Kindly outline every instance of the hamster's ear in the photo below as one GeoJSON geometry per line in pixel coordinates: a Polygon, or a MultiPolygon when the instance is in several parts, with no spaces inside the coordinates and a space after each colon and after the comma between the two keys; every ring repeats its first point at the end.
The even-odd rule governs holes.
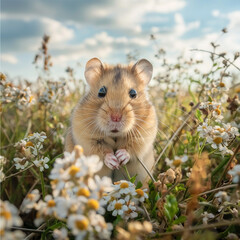
{"type": "Polygon", "coordinates": [[[145,59],[140,59],[132,68],[132,72],[138,75],[138,76],[145,85],[147,85],[151,79],[152,78],[153,68],[152,64],[147,60],[145,59]]]}
{"type": "Polygon", "coordinates": [[[95,80],[96,82],[97,77],[100,77],[102,73],[103,69],[103,66],[101,61],[97,58],[92,58],[86,63],[85,72],[85,77],[87,81],[90,86],[94,85],[95,80]]]}

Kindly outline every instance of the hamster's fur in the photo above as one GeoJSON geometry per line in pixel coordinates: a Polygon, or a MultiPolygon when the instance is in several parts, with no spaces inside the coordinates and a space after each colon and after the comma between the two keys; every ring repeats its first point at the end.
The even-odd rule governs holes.
{"type": "Polygon", "coordinates": [[[72,115],[70,128],[68,130],[65,141],[65,150],[71,152],[76,144],[83,147],[85,155],[97,154],[105,164],[99,174],[101,176],[108,176],[112,177],[114,181],[119,180],[124,178],[123,174],[125,171],[119,168],[125,163],[131,176],[137,175],[137,179],[143,181],[148,177],[146,172],[140,163],[137,159],[141,159],[149,170],[151,171],[154,164],[153,144],[157,131],[157,119],[154,107],[150,102],[147,96],[146,87],[152,76],[152,66],[150,62],[145,59],[138,61],[135,65],[123,66],[122,65],[110,66],[102,63],[99,59],[93,58],[87,62],[85,72],[85,77],[90,87],[89,91],[77,105],[74,110],[72,115]],[[105,91],[105,94],[100,93],[105,91]]]}

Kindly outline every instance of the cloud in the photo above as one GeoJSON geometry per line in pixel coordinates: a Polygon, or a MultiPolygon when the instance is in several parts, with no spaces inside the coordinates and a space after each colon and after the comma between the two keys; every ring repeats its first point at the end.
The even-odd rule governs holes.
{"type": "Polygon", "coordinates": [[[2,37],[1,39],[2,43],[2,50],[5,52],[13,52],[20,51],[24,52],[29,51],[36,51],[40,45],[41,39],[44,34],[47,34],[51,36],[51,43],[56,44],[65,42],[74,38],[74,31],[65,26],[59,22],[55,20],[44,17],[39,19],[35,18],[35,17],[27,19],[22,19],[12,18],[8,19],[5,14],[2,20],[2,33],[1,31],[2,37]]]}
{"type": "Polygon", "coordinates": [[[100,32],[89,38],[86,38],[82,43],[73,45],[66,44],[62,45],[55,46],[51,51],[54,55],[53,59],[53,63],[58,64],[64,65],[70,61],[77,61],[81,59],[87,60],[93,57],[98,57],[107,61],[110,61],[110,57],[113,62],[114,55],[117,56],[116,62],[120,59],[125,58],[128,52],[133,49],[140,49],[143,51],[148,49],[150,43],[148,36],[135,37],[131,38],[123,37],[114,37],[110,35],[106,32],[100,32]]]}
{"type": "Polygon", "coordinates": [[[13,55],[9,54],[1,54],[1,61],[6,62],[11,64],[15,64],[18,63],[18,59],[13,55]]]}
{"type": "Polygon", "coordinates": [[[70,0],[67,1],[63,0],[52,1],[44,0],[39,1],[25,0],[2,0],[2,5],[3,13],[11,17],[18,17],[24,19],[31,17],[44,17],[56,19],[57,21],[64,22],[70,22],[79,26],[86,25],[92,25],[112,29],[118,27],[126,30],[130,29],[135,32],[139,32],[142,19],[147,13],[160,13],[164,14],[177,11],[183,8],[186,4],[184,0],[173,0],[169,1],[163,0],[131,0],[133,1],[125,0],[101,0],[103,1],[95,0],[90,1],[78,0],[80,1],[70,0]]]}
{"type": "Polygon", "coordinates": [[[212,11],[212,16],[217,17],[221,16],[220,15],[220,11],[216,9],[212,11]]]}

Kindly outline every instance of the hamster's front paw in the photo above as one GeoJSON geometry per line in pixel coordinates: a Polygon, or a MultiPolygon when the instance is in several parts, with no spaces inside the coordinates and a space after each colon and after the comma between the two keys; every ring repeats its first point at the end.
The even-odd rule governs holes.
{"type": "Polygon", "coordinates": [[[120,165],[124,165],[127,164],[127,163],[130,159],[130,155],[127,151],[126,149],[120,149],[116,151],[115,156],[116,156],[118,161],[120,165]]]}
{"type": "Polygon", "coordinates": [[[116,156],[112,153],[107,153],[105,156],[104,161],[105,165],[109,168],[113,170],[116,169],[118,169],[120,164],[116,156]]]}

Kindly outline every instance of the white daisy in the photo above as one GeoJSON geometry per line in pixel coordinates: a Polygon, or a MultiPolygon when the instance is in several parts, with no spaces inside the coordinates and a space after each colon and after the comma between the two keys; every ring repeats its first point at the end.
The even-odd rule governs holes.
{"type": "Polygon", "coordinates": [[[122,199],[118,199],[120,200],[114,200],[111,202],[110,203],[107,208],[108,211],[113,211],[112,214],[114,216],[120,215],[121,217],[124,213],[124,212],[128,210],[128,208],[125,204],[125,201],[122,199]]]}
{"type": "Polygon", "coordinates": [[[134,195],[133,193],[134,197],[134,200],[141,201],[139,202],[144,202],[146,198],[147,199],[148,198],[148,194],[146,193],[147,191],[147,189],[143,189],[143,190],[139,188],[140,189],[136,189],[134,195]]]}
{"type": "Polygon", "coordinates": [[[27,194],[27,195],[24,199],[22,203],[21,208],[20,208],[22,212],[29,213],[34,207],[36,203],[39,199],[40,198],[40,194],[38,189],[34,189],[31,193],[27,194]]]}
{"type": "Polygon", "coordinates": [[[188,156],[186,155],[184,155],[180,157],[179,156],[175,156],[174,159],[175,160],[171,160],[168,158],[165,159],[166,164],[170,167],[174,169],[180,166],[188,160],[188,156]]]}
{"type": "Polygon", "coordinates": [[[86,235],[88,231],[91,228],[89,219],[86,217],[82,215],[77,215],[73,214],[75,215],[70,215],[67,221],[67,226],[71,229],[72,233],[77,237],[74,239],[83,239],[86,235]]]}
{"type": "Polygon", "coordinates": [[[7,201],[4,201],[0,200],[0,231],[2,231],[7,228],[11,228],[13,226],[21,226],[22,224],[22,220],[18,215],[18,210],[15,206],[11,204],[7,201]]]}
{"type": "Polygon", "coordinates": [[[232,182],[235,183],[239,183],[240,181],[240,164],[238,164],[234,166],[235,167],[227,172],[231,175],[232,175],[233,179],[232,182]]]}

